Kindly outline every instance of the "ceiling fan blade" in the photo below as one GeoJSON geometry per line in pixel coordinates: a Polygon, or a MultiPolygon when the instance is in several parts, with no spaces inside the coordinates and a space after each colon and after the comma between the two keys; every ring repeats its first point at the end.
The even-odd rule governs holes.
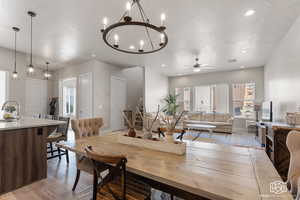
{"type": "Polygon", "coordinates": [[[201,68],[201,70],[215,70],[215,68],[201,68]]]}
{"type": "Polygon", "coordinates": [[[216,67],[214,66],[203,66],[205,67],[201,67],[199,68],[206,69],[216,69],[216,67]]]}

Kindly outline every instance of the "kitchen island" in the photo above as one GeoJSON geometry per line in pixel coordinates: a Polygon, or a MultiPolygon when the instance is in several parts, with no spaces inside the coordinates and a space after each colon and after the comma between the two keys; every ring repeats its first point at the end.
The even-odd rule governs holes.
{"type": "Polygon", "coordinates": [[[5,193],[47,177],[47,149],[46,138],[51,133],[60,125],[64,124],[66,122],[52,120],[29,118],[22,118],[15,122],[10,122],[0,121],[0,194],[5,193]]]}

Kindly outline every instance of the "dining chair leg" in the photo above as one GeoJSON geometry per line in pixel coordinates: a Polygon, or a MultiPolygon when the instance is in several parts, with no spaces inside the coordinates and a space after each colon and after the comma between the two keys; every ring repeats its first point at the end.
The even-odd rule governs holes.
{"type": "Polygon", "coordinates": [[[50,148],[51,156],[55,155],[54,154],[53,149],[53,145],[51,141],[50,143],[50,148]]]}
{"type": "Polygon", "coordinates": [[[93,196],[92,200],[96,200],[97,198],[97,194],[98,180],[97,172],[95,171],[94,170],[93,183],[93,196]]]}
{"type": "Polygon", "coordinates": [[[67,163],[69,164],[69,154],[68,150],[65,150],[66,158],[67,163]]]}
{"type": "Polygon", "coordinates": [[[73,186],[72,191],[75,191],[77,185],[80,177],[80,171],[81,170],[77,169],[77,172],[75,181],[73,186]]]}
{"type": "Polygon", "coordinates": [[[59,160],[61,160],[61,149],[59,147],[57,148],[59,160]]]}

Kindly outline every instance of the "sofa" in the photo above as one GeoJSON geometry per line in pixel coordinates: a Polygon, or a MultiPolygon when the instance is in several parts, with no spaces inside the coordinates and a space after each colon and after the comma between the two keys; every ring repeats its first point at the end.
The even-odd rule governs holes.
{"type": "Polygon", "coordinates": [[[217,127],[212,131],[217,132],[231,134],[232,134],[233,121],[233,117],[229,114],[217,113],[204,113],[201,112],[197,113],[188,113],[185,119],[184,123],[193,124],[198,124],[213,125],[217,127]]]}

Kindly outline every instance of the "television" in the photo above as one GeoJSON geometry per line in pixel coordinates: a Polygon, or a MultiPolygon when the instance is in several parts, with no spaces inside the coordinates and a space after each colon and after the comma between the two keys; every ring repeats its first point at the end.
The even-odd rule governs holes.
{"type": "Polygon", "coordinates": [[[273,121],[273,106],[272,101],[265,101],[267,102],[263,102],[262,105],[262,121],[271,122],[273,121]]]}

